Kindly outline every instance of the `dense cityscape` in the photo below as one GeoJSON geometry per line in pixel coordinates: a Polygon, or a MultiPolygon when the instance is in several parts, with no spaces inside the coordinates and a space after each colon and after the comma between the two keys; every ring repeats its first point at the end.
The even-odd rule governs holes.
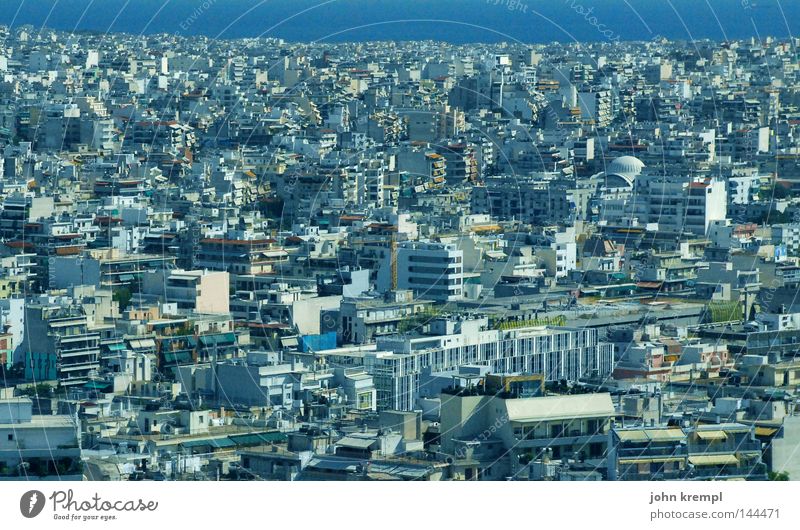
{"type": "Polygon", "coordinates": [[[800,88],[799,39],[702,40],[535,44],[451,44],[444,42],[293,43],[273,38],[214,39],[202,36],[108,34],[0,26],[0,480],[569,480],[800,480],[800,299],[800,88]]]}

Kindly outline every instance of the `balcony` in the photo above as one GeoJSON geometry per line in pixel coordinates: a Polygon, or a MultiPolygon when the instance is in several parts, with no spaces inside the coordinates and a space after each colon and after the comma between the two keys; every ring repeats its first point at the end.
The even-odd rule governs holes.
{"type": "Polygon", "coordinates": [[[529,438],[514,436],[517,441],[517,447],[524,448],[539,447],[543,447],[555,445],[561,446],[566,445],[581,445],[599,443],[605,443],[608,439],[605,434],[582,434],[574,431],[569,434],[555,437],[549,436],[540,436],[533,438],[529,438]]]}
{"type": "Polygon", "coordinates": [[[96,361],[88,361],[84,362],[67,364],[66,365],[62,363],[56,365],[57,370],[60,372],[86,371],[99,368],[99,363],[96,361]]]}
{"type": "Polygon", "coordinates": [[[100,337],[99,333],[81,333],[66,335],[59,335],[58,340],[59,344],[66,344],[81,341],[98,341],[100,337]]]}
{"type": "Polygon", "coordinates": [[[95,347],[86,347],[88,348],[83,348],[67,350],[59,350],[58,353],[59,357],[63,359],[67,359],[86,356],[87,357],[94,357],[96,358],[99,354],[99,348],[95,347]]]}
{"type": "Polygon", "coordinates": [[[756,453],[760,453],[762,449],[762,445],[760,441],[745,441],[738,443],[734,441],[717,444],[692,444],[689,451],[691,455],[708,455],[721,454],[744,453],[751,452],[756,453]]]}
{"type": "Polygon", "coordinates": [[[766,465],[762,463],[746,466],[720,466],[696,467],[689,472],[687,479],[692,480],[721,480],[737,478],[766,479],[766,465]]]}
{"type": "Polygon", "coordinates": [[[667,446],[659,447],[650,446],[631,448],[617,448],[617,456],[620,460],[624,459],[643,458],[670,456],[683,457],[687,456],[685,447],[677,446],[667,446]]]}
{"type": "Polygon", "coordinates": [[[654,481],[677,480],[684,480],[687,478],[689,471],[684,469],[669,471],[657,471],[639,472],[638,467],[634,466],[632,468],[618,471],[617,480],[626,481],[654,481]]]}

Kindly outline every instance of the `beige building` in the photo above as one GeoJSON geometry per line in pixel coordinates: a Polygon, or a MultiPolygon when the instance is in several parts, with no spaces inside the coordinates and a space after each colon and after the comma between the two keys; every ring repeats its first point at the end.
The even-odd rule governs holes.
{"type": "Polygon", "coordinates": [[[142,291],[146,296],[155,297],[167,303],[177,303],[180,309],[190,309],[199,313],[216,314],[229,314],[229,290],[230,280],[228,272],[201,270],[162,269],[147,273],[143,276],[142,291]]]}
{"type": "Polygon", "coordinates": [[[791,387],[800,385],[800,361],[794,360],[769,364],[765,362],[760,364],[746,364],[738,368],[749,377],[751,384],[757,386],[784,387],[791,387]]]}

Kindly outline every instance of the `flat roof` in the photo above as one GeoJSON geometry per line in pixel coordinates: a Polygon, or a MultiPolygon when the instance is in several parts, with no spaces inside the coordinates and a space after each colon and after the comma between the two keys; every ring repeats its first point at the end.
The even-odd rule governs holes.
{"type": "Polygon", "coordinates": [[[369,449],[377,440],[374,438],[359,438],[348,436],[343,437],[343,438],[336,442],[336,445],[341,446],[360,449],[369,449]]]}
{"type": "Polygon", "coordinates": [[[570,419],[601,416],[614,416],[615,410],[610,395],[606,393],[589,394],[513,399],[504,400],[508,416],[510,421],[522,422],[563,419],[570,419]]]}
{"type": "Polygon", "coordinates": [[[27,429],[59,428],[59,427],[75,429],[76,425],[71,416],[63,415],[32,415],[30,421],[25,421],[17,423],[0,423],[0,428],[4,428],[16,430],[27,429]]]}

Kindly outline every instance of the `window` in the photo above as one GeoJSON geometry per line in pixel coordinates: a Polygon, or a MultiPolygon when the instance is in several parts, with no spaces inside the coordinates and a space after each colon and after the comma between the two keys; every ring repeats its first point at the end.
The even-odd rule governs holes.
{"type": "Polygon", "coordinates": [[[363,393],[358,395],[358,409],[361,410],[368,409],[372,407],[372,397],[371,393],[363,393]]]}
{"type": "Polygon", "coordinates": [[[9,434],[7,435],[8,441],[12,441],[14,440],[14,436],[13,434],[9,434]]]}

